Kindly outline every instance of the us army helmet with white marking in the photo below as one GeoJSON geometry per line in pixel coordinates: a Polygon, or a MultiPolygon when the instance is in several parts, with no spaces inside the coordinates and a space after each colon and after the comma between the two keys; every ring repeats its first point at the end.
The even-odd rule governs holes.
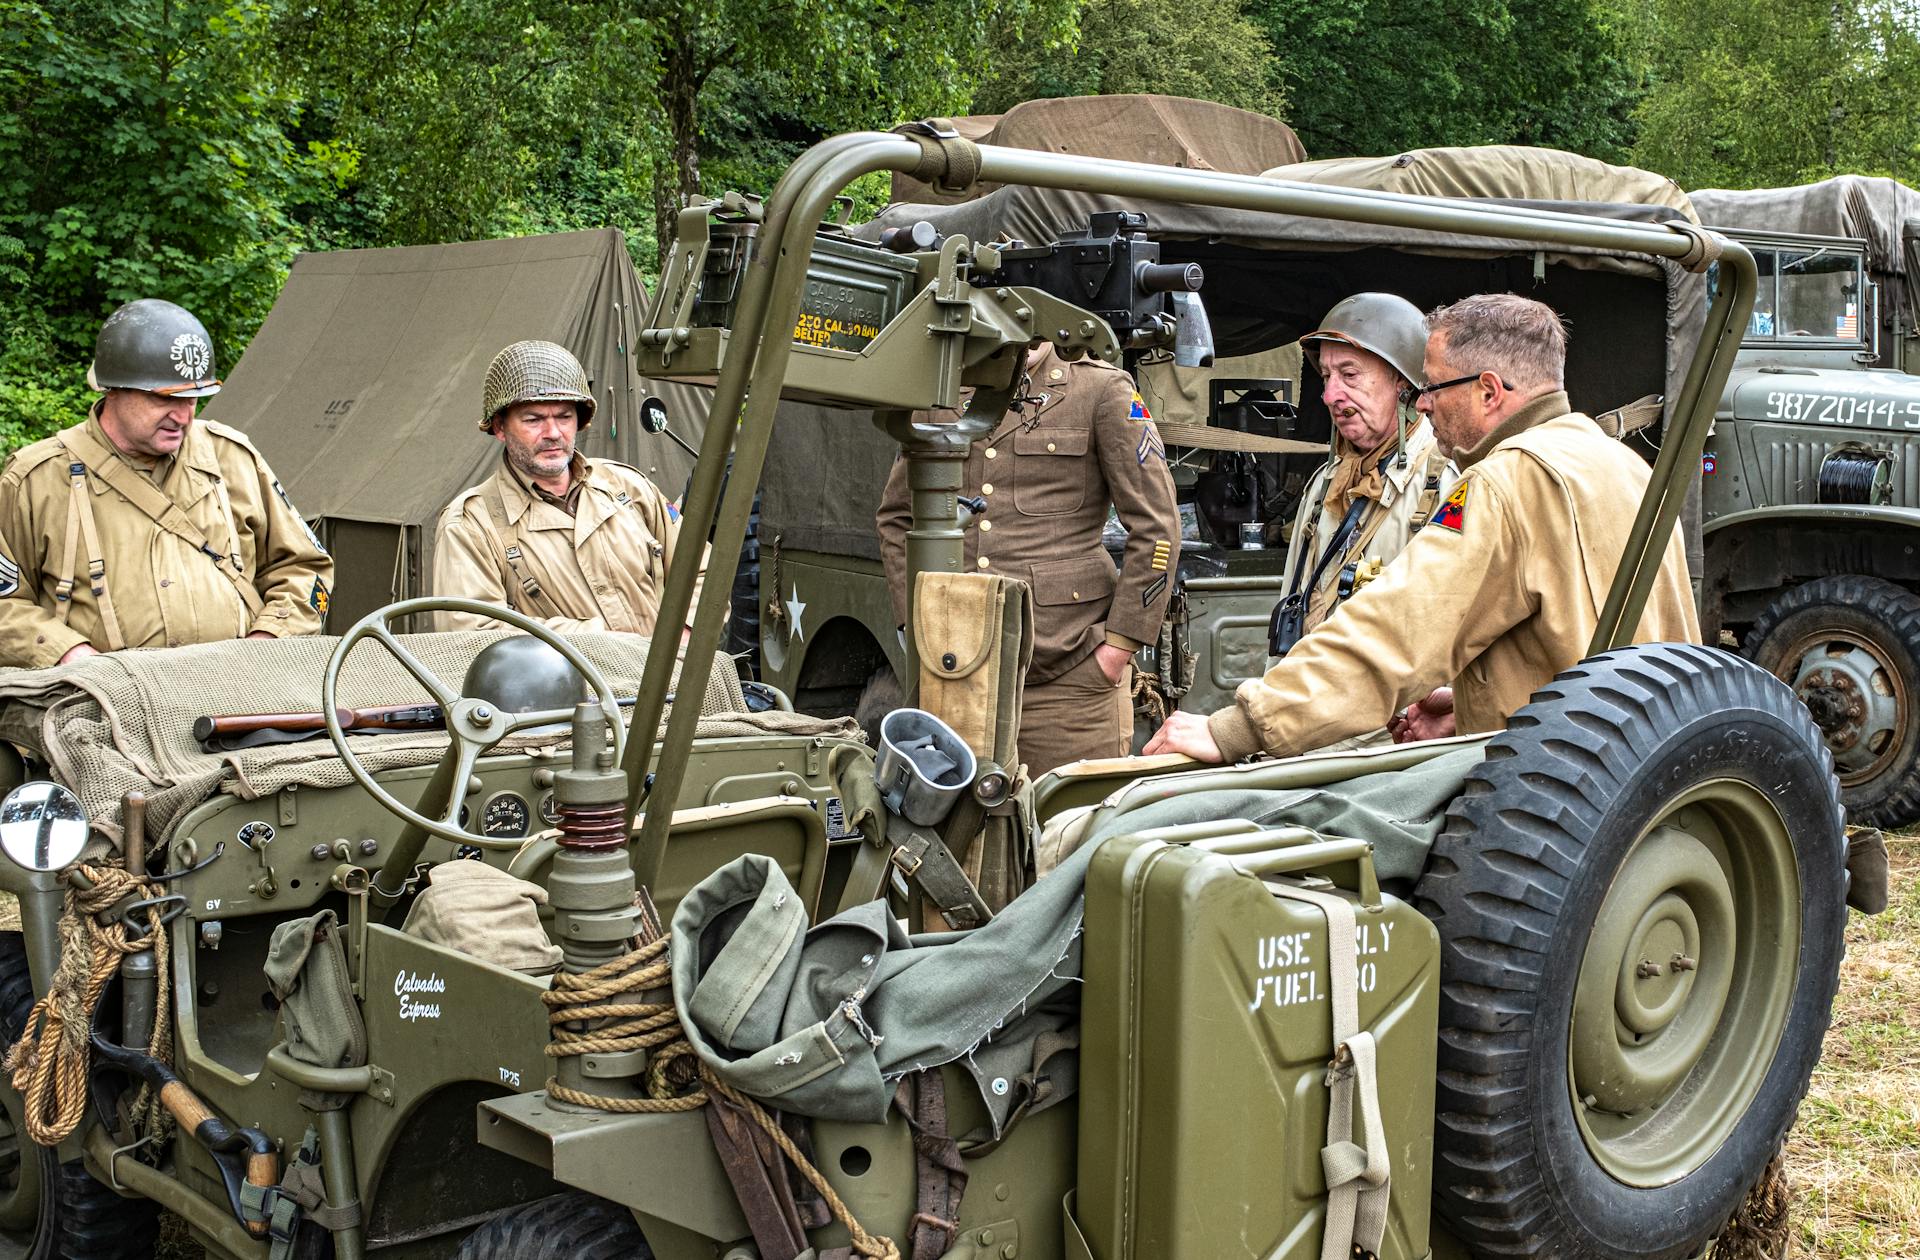
{"type": "Polygon", "coordinates": [[[585,430],[594,414],[595,402],[586,373],[578,360],[564,347],[548,341],[528,340],[511,344],[495,355],[485,377],[483,411],[478,427],[488,433],[503,410],[517,403],[542,402],[572,402],[577,405],[578,429],[585,430]]]}
{"type": "Polygon", "coordinates": [[[184,308],[166,300],[147,298],[126,303],[113,312],[101,326],[88,376],[89,387],[102,392],[117,388],[141,390],[171,397],[195,398],[215,394],[220,390],[211,338],[199,320],[184,308]]]}

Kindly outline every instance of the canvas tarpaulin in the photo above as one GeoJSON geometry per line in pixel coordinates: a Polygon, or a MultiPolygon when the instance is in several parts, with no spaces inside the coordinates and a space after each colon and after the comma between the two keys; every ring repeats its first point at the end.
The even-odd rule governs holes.
{"type": "MultiPolygon", "coordinates": [[[[250,800],[268,797],[286,786],[339,787],[351,781],[326,738],[208,755],[190,735],[196,717],[207,715],[320,712],[322,670],[339,640],[327,636],[268,640],[233,640],[171,649],[100,654],[49,669],[0,671],[0,736],[51,765],[57,778],[77,793],[97,831],[118,839],[123,793],[136,789],[148,794],[151,833],[164,840],[191,808],[219,792],[250,800]]],[[[427,690],[377,643],[357,645],[341,671],[336,702],[350,708],[429,703],[427,690]]],[[[567,637],[599,669],[618,696],[635,695],[646,660],[648,640],[638,635],[598,634],[567,637]]],[[[502,631],[399,636],[402,643],[448,686],[458,689],[474,654],[506,635],[502,631]]],[[[445,732],[350,736],[363,764],[375,771],[434,763],[447,747],[445,732]]],[[[745,708],[735,670],[721,657],[710,676],[701,711],[731,715],[745,708]]],[[[512,737],[514,747],[565,744],[564,732],[512,737]]]]}
{"type": "MultiPolygon", "coordinates": [[[[1153,94],[1037,98],[1017,105],[1002,115],[968,116],[952,120],[959,135],[978,143],[1150,163],[1194,169],[1256,174],[1270,167],[1304,160],[1305,152],[1292,130],[1278,119],[1209,101],[1153,94]]],[[[945,204],[982,195],[1000,186],[981,183],[960,197],[944,195],[902,173],[894,174],[891,195],[894,202],[945,204]]]]}
{"type": "MultiPolygon", "coordinates": [[[[322,524],[339,566],[334,625],[389,599],[425,592],[434,522],[452,497],[495,471],[502,448],[478,429],[484,372],[495,353],[517,339],[544,339],[564,345],[583,362],[596,399],[595,419],[580,441],[585,454],[632,463],[677,499],[693,461],[671,438],[645,433],[638,421],[639,406],[657,388],[637,374],[631,352],[646,315],[646,295],[618,230],[607,229],[479,242],[301,254],[271,313],[204,413],[244,431],[260,447],[299,511],[322,524]],[[374,593],[354,598],[370,582],[374,593]]],[[[674,416],[674,430],[696,448],[705,424],[703,409],[674,416]]]]}
{"type": "Polygon", "coordinates": [[[1906,225],[1914,224],[1916,237],[1920,237],[1920,193],[1893,178],[1844,175],[1802,186],[1748,190],[1705,189],[1690,194],[1703,222],[1728,228],[1853,238],[1866,242],[1866,263],[1871,278],[1883,285],[1887,299],[1883,319],[1890,324],[1897,314],[1909,328],[1916,320],[1915,272],[1920,272],[1920,240],[1909,240],[1906,225]]]}

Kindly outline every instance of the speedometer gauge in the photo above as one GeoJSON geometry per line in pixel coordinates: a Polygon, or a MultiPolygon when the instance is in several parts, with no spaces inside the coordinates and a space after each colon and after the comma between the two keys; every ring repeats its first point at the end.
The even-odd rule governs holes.
{"type": "Polygon", "coordinates": [[[484,803],[481,816],[481,835],[498,838],[516,838],[526,836],[530,829],[531,809],[525,798],[511,791],[504,791],[495,794],[484,803]]]}

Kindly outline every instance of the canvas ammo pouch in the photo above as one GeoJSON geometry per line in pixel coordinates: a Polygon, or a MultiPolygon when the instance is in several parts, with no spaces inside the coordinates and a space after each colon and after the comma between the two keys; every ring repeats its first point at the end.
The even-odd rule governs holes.
{"type": "MultiPolygon", "coordinates": [[[[368,1039],[362,1015],[355,1001],[341,926],[335,912],[326,909],[310,917],[284,922],[273,931],[263,971],[280,1008],[289,1054],[298,1061],[320,1068],[360,1067],[367,1063],[368,1039]]],[[[334,1110],[346,1105],[355,1095],[302,1091],[301,1104],[317,1110],[334,1110]]]]}
{"type": "MultiPolygon", "coordinates": [[[[913,601],[919,706],[946,721],[982,761],[991,761],[1011,773],[1015,772],[1024,684],[1032,659],[1034,633],[1031,588],[1022,581],[993,575],[921,573],[913,601]]],[[[986,819],[981,840],[954,854],[988,906],[997,913],[1029,883],[1026,833],[1016,804],[1023,798],[1017,792],[1012,803],[986,819]]]]}
{"type": "Polygon", "coordinates": [[[404,933],[501,967],[533,975],[550,975],[562,964],[562,950],[551,942],[539,919],[538,907],[548,901],[546,889],[475,860],[441,862],[432,869],[431,882],[416,898],[403,927],[404,933]]]}

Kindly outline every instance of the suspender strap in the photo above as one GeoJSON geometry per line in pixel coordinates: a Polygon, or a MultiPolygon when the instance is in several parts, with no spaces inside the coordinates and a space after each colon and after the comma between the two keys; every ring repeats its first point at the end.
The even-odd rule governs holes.
{"type": "Polygon", "coordinates": [[[1428,455],[1423,468],[1424,482],[1413,513],[1410,518],[1410,534],[1416,534],[1428,523],[1439,500],[1441,487],[1441,476],[1447,461],[1445,456],[1436,446],[1428,455]]]}
{"type": "Polygon", "coordinates": [[[217,500],[226,532],[228,544],[228,557],[232,572],[239,573],[243,570],[236,524],[228,491],[223,478],[217,478],[215,482],[217,500]]]}
{"type": "Polygon", "coordinates": [[[1315,906],[1325,917],[1328,929],[1329,987],[1334,1052],[1326,1078],[1329,1094],[1328,1138],[1322,1156],[1328,1199],[1321,1260],[1377,1260],[1385,1232],[1390,1192],[1390,1168],[1378,1094],[1377,1049],[1373,1035],[1359,1028],[1356,923],[1352,902],[1336,894],[1272,882],[1267,887],[1278,897],[1315,906]],[[1365,1146],[1352,1141],[1357,1100],[1365,1146]]]}
{"type": "Polygon", "coordinates": [[[79,536],[82,528],[81,515],[88,508],[83,499],[86,492],[83,463],[69,463],[71,487],[68,518],[63,546],[63,556],[55,589],[59,620],[64,625],[68,623],[71,611],[71,601],[75,580],[75,569],[79,536]]]}
{"type": "MultiPolygon", "coordinates": [[[[74,461],[69,466],[71,493],[70,522],[76,514],[81,526],[88,558],[88,573],[91,591],[102,620],[108,651],[122,651],[127,645],[115,613],[106,580],[106,565],[91,504],[85,463],[74,461]]],[[[72,543],[70,537],[67,549],[69,564],[66,577],[66,585],[70,596],[72,543]]],[[[63,612],[70,610],[70,598],[63,606],[63,612]]]]}
{"type": "MultiPolygon", "coordinates": [[[[206,555],[235,589],[251,617],[260,614],[265,602],[238,564],[229,566],[229,557],[215,550],[202,532],[170,496],[137,473],[81,428],[62,433],[58,438],[80,468],[77,484],[83,489],[89,470],[162,528],[206,555]]],[[[96,534],[89,499],[81,501],[81,515],[90,550],[98,557],[96,534]]],[[[230,542],[237,547],[230,504],[224,507],[230,542]]],[[[220,492],[225,504],[223,483],[220,492]]]]}
{"type": "Polygon", "coordinates": [[[507,525],[504,492],[496,481],[479,496],[484,506],[491,525],[489,533],[503,580],[508,606],[544,617],[558,617],[566,615],[546,594],[536,578],[523,566],[524,556],[507,525]],[[516,600],[513,589],[518,586],[522,600],[516,600]]]}

